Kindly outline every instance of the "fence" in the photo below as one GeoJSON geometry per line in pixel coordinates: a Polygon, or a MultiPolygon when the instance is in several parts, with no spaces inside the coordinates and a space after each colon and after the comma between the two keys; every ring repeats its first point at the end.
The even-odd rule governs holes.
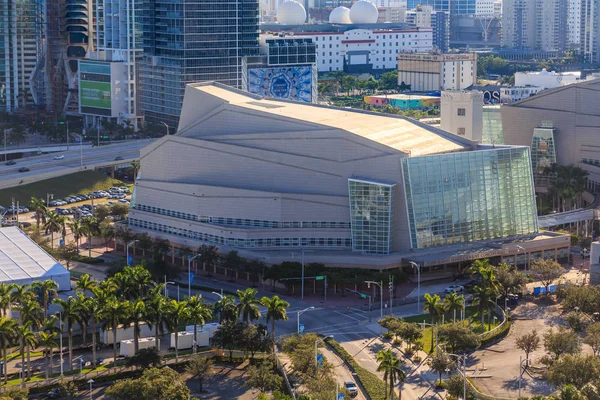
{"type": "Polygon", "coordinates": [[[487,332],[485,332],[479,335],[479,336],[481,340],[485,340],[490,338],[494,336],[499,332],[500,332],[505,328],[508,323],[508,319],[504,310],[496,304],[495,307],[495,313],[501,316],[502,318],[502,322],[497,326],[491,330],[487,332]]]}
{"type": "Polygon", "coordinates": [[[296,397],[295,392],[292,387],[286,374],[285,369],[281,363],[278,355],[276,350],[275,354],[276,364],[278,369],[282,375],[284,379],[284,382],[288,392],[294,400],[296,400],[296,397]]]}

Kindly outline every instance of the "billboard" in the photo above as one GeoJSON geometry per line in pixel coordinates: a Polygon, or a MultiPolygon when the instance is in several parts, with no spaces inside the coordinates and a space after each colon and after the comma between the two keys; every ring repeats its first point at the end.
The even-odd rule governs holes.
{"type": "Polygon", "coordinates": [[[250,93],[277,98],[306,102],[312,102],[312,66],[289,66],[288,67],[248,68],[248,90],[250,93]]]}
{"type": "Polygon", "coordinates": [[[80,103],[82,107],[91,107],[96,108],[111,109],[111,82],[102,82],[84,81],[86,80],[80,82],[80,103]]]}

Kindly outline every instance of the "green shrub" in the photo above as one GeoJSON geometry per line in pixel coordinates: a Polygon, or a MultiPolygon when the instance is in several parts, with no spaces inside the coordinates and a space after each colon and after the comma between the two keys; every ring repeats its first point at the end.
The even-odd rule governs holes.
{"type": "Polygon", "coordinates": [[[384,339],[388,340],[392,340],[394,337],[394,333],[390,331],[384,331],[382,335],[384,339]]]}
{"type": "Polygon", "coordinates": [[[392,343],[397,346],[401,346],[403,342],[402,339],[398,338],[394,339],[392,343]]]}
{"type": "Polygon", "coordinates": [[[503,328],[497,331],[492,335],[483,339],[481,339],[480,347],[488,344],[493,342],[498,339],[505,337],[508,333],[510,329],[511,324],[509,320],[504,326],[503,328]]]}
{"type": "Polygon", "coordinates": [[[327,339],[327,342],[343,360],[349,364],[351,368],[356,374],[357,378],[367,393],[371,400],[385,400],[386,396],[385,383],[374,374],[360,366],[352,356],[337,342],[331,339],[327,339]]]}
{"type": "Polygon", "coordinates": [[[420,363],[422,360],[422,358],[418,355],[416,355],[412,357],[412,360],[416,363],[420,363]]]}

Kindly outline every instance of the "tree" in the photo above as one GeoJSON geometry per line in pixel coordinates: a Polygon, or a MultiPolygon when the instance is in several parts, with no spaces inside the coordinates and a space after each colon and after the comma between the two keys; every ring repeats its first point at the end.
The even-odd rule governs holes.
{"type": "Polygon", "coordinates": [[[85,274],[80,277],[75,286],[75,291],[78,292],[85,294],[89,292],[92,293],[97,286],[97,282],[91,278],[89,274],[85,274]]]}
{"type": "Polygon", "coordinates": [[[172,300],[166,304],[165,323],[166,328],[169,333],[175,334],[175,356],[176,364],[178,361],[178,339],[179,327],[180,323],[185,322],[187,319],[188,312],[187,311],[187,301],[180,301],[172,300]]]}
{"type": "Polygon", "coordinates": [[[563,274],[566,272],[560,264],[553,260],[547,259],[549,260],[536,260],[531,263],[531,268],[530,270],[533,274],[542,284],[545,288],[546,294],[547,297],[550,294],[548,289],[551,284],[563,274]]]}
{"type": "MultiPolygon", "coordinates": [[[[464,399],[464,393],[465,385],[463,375],[453,375],[445,382],[447,393],[455,398],[464,399]]],[[[468,400],[475,399],[475,394],[473,390],[468,383],[466,386],[466,396],[468,400]]]]}
{"type": "Polygon", "coordinates": [[[450,347],[452,353],[460,352],[475,348],[480,344],[479,336],[472,331],[471,328],[459,322],[460,323],[448,324],[444,325],[439,328],[438,333],[439,340],[448,344],[450,347]]]}
{"type": "Polygon", "coordinates": [[[117,382],[106,390],[105,396],[113,400],[190,400],[190,392],[179,374],[170,368],[166,367],[161,369],[155,368],[148,369],[143,372],[142,378],[136,379],[126,379],[117,382]]]}
{"type": "Polygon", "coordinates": [[[267,334],[267,329],[265,325],[243,324],[241,335],[242,341],[240,345],[244,350],[246,354],[250,353],[250,358],[253,359],[256,352],[264,352],[268,351],[272,341],[267,334]]]}
{"type": "Polygon", "coordinates": [[[341,90],[346,91],[348,96],[350,96],[350,91],[354,90],[357,86],[358,82],[357,78],[351,75],[346,75],[342,78],[341,83],[341,90]]]}
{"type": "Polygon", "coordinates": [[[540,339],[536,331],[533,331],[527,334],[524,334],[516,338],[516,347],[521,350],[525,352],[526,360],[528,360],[530,354],[539,348],[540,343],[540,339]]]}
{"type": "Polygon", "coordinates": [[[46,232],[51,234],[51,248],[54,248],[54,242],[53,238],[55,232],[61,232],[63,228],[65,222],[65,218],[53,211],[50,211],[47,216],[46,222],[44,225],[46,232]]]}
{"type": "Polygon", "coordinates": [[[248,288],[244,290],[237,290],[237,294],[239,299],[239,303],[237,305],[238,317],[242,319],[243,322],[247,323],[251,320],[255,320],[260,318],[260,310],[259,306],[262,302],[256,297],[257,293],[257,290],[253,288],[248,288]]]}
{"type": "Polygon", "coordinates": [[[209,269],[213,267],[219,259],[218,247],[213,245],[202,244],[198,249],[197,253],[202,255],[199,258],[199,262],[203,264],[209,268],[209,269]]]}
{"type": "Polygon", "coordinates": [[[229,357],[231,363],[233,359],[233,350],[240,348],[243,341],[243,335],[245,324],[237,321],[226,321],[216,330],[211,339],[211,344],[216,347],[229,351],[229,357]]]}
{"type": "Polygon", "coordinates": [[[73,243],[68,243],[60,247],[56,252],[57,258],[61,259],[66,261],[67,270],[70,268],[70,261],[78,259],[78,251],[76,245],[73,243]]]}
{"type": "Polygon", "coordinates": [[[99,321],[99,318],[102,312],[104,305],[101,301],[102,298],[106,296],[106,295],[103,289],[99,287],[95,287],[93,291],[95,297],[90,297],[87,306],[91,315],[90,322],[91,329],[92,333],[92,349],[93,365],[95,369],[97,366],[97,360],[96,353],[97,349],[96,340],[96,326],[99,321]]]}
{"type": "MultiPolygon", "coordinates": [[[[90,309],[90,305],[92,298],[87,296],[80,292],[76,294],[76,304],[75,306],[77,314],[77,319],[81,328],[82,332],[82,345],[86,346],[87,334],[87,328],[90,320],[92,316],[92,310],[90,309]]],[[[95,335],[95,332],[92,332],[92,335],[95,335]]]]}
{"type": "Polygon", "coordinates": [[[8,283],[2,282],[0,285],[0,316],[7,316],[7,310],[10,305],[12,301],[12,294],[17,285],[14,283],[8,283]]]}
{"type": "Polygon", "coordinates": [[[79,219],[73,219],[72,222],[68,223],[67,225],[71,231],[73,235],[76,245],[77,250],[77,254],[79,254],[79,246],[81,237],[85,235],[85,230],[81,223],[79,219]]]}
{"type": "MultiPolygon", "coordinates": [[[[389,387],[389,391],[390,399],[394,400],[394,389],[396,380],[400,383],[404,382],[407,376],[401,368],[402,364],[401,360],[395,357],[391,349],[381,350],[377,353],[377,361],[378,363],[377,372],[383,372],[384,376],[384,380],[386,383],[386,388],[389,387]]],[[[387,392],[386,397],[387,399],[387,392]]]]}
{"type": "Polygon", "coordinates": [[[155,346],[150,348],[146,348],[136,351],[135,355],[129,358],[126,363],[127,366],[135,366],[139,368],[144,369],[151,367],[151,366],[155,368],[160,367],[162,362],[162,357],[159,351],[155,346]]]}
{"type": "MultiPolygon", "coordinates": [[[[443,315],[445,310],[442,302],[440,296],[436,294],[432,295],[426,292],[424,296],[425,302],[423,311],[429,313],[431,317],[431,321],[432,325],[435,325],[438,319],[443,315]]],[[[431,350],[434,351],[434,335],[432,335],[431,342],[431,350]]]]}
{"type": "Polygon", "coordinates": [[[418,340],[422,338],[423,334],[421,327],[417,324],[411,322],[401,321],[394,332],[403,340],[407,343],[410,348],[413,349],[418,340]]]}
{"type": "Polygon", "coordinates": [[[265,392],[280,388],[282,384],[282,379],[276,372],[273,364],[269,361],[264,361],[257,365],[253,365],[248,368],[248,378],[244,385],[255,388],[261,392],[265,392]]]}
{"type": "Polygon", "coordinates": [[[547,372],[547,380],[558,387],[565,385],[573,385],[578,388],[581,388],[590,382],[595,381],[600,373],[600,359],[593,355],[575,355],[567,354],[556,361],[550,366],[547,372]]]}
{"type": "MultiPolygon", "coordinates": [[[[8,348],[13,344],[16,337],[16,330],[17,324],[15,320],[11,318],[4,316],[0,316],[0,347],[2,350],[3,365],[7,366],[7,356],[8,348]]],[[[4,372],[4,379],[5,385],[8,381],[8,368],[3,368],[4,372]]]]}
{"type": "Polygon", "coordinates": [[[39,345],[44,346],[45,373],[46,380],[47,378],[48,380],[49,374],[52,374],[53,364],[52,360],[53,358],[53,350],[56,346],[56,340],[57,332],[49,332],[39,331],[39,345]]]}
{"type": "Polygon", "coordinates": [[[31,323],[27,322],[26,324],[20,325],[16,328],[16,333],[20,343],[21,349],[21,363],[23,371],[21,375],[21,386],[25,388],[25,380],[26,376],[31,376],[30,372],[26,374],[26,371],[24,370],[25,362],[25,354],[27,354],[27,371],[30,371],[30,351],[31,347],[35,347],[37,343],[36,335],[33,331],[31,327],[31,323]],[[25,353],[23,350],[24,347],[25,353]]]}
{"type": "Polygon", "coordinates": [[[127,301],[120,301],[113,297],[108,299],[101,312],[101,316],[104,330],[111,329],[113,336],[113,365],[116,369],[117,351],[117,327],[131,314],[131,304],[127,301]]]}
{"type": "Polygon", "coordinates": [[[96,219],[98,224],[100,224],[105,221],[108,216],[110,215],[110,211],[108,207],[103,204],[97,205],[94,211],[94,215],[96,219]]]}
{"type": "Polygon", "coordinates": [[[128,215],[129,211],[129,206],[126,204],[118,203],[114,203],[110,208],[111,215],[120,220],[125,218],[128,215]]]}
{"type": "Polygon", "coordinates": [[[585,331],[586,335],[583,340],[583,342],[591,347],[595,356],[600,355],[600,323],[596,322],[588,325],[585,331]]]}
{"type": "Polygon", "coordinates": [[[266,313],[266,319],[267,323],[271,322],[271,337],[274,344],[276,338],[275,333],[275,322],[281,320],[288,321],[287,310],[290,306],[289,302],[281,299],[276,295],[271,298],[263,297],[261,301],[262,305],[267,308],[266,313]]]}
{"type": "Polygon", "coordinates": [[[144,300],[140,298],[130,301],[130,315],[125,318],[124,322],[125,326],[133,325],[134,353],[138,354],[139,348],[139,340],[141,332],[140,326],[145,319],[146,313],[146,309],[144,300]]]}
{"type": "Polygon", "coordinates": [[[448,354],[442,351],[437,351],[435,355],[429,360],[429,365],[432,371],[439,373],[439,379],[440,385],[442,381],[442,377],[443,373],[455,369],[455,363],[448,354]]]}
{"type": "Polygon", "coordinates": [[[57,283],[53,280],[49,280],[37,281],[33,282],[33,287],[37,290],[40,296],[42,297],[44,314],[44,318],[47,318],[48,314],[49,303],[55,298],[59,296],[57,291],[58,287],[57,283]]]}
{"type": "Polygon", "coordinates": [[[193,296],[188,299],[187,306],[187,320],[194,324],[194,342],[196,347],[198,343],[197,334],[198,326],[204,325],[207,321],[211,319],[212,315],[211,308],[205,304],[201,296],[193,296]]]}
{"type": "Polygon", "coordinates": [[[73,296],[69,296],[66,300],[59,298],[54,299],[54,303],[58,305],[62,309],[60,315],[62,322],[63,326],[66,325],[68,333],[68,348],[69,370],[73,370],[73,363],[72,365],[73,355],[73,327],[77,321],[78,316],[77,311],[77,302],[73,296]]]}
{"type": "Polygon", "coordinates": [[[213,359],[196,355],[191,359],[186,367],[186,372],[190,374],[193,378],[197,378],[199,383],[200,388],[199,392],[203,392],[203,382],[212,375],[212,368],[214,364],[213,359]]]}
{"type": "Polygon", "coordinates": [[[113,224],[107,220],[106,220],[101,223],[99,227],[100,235],[104,240],[105,248],[105,252],[108,252],[108,243],[113,240],[114,240],[116,236],[115,229],[113,224]]]}
{"type": "Polygon", "coordinates": [[[581,347],[578,335],[572,331],[563,327],[559,327],[558,332],[552,329],[543,334],[544,347],[546,352],[554,356],[554,360],[558,360],[561,355],[566,354],[576,354],[581,351],[581,347]]]}
{"type": "Polygon", "coordinates": [[[488,315],[488,323],[490,319],[491,311],[495,305],[495,295],[490,288],[486,287],[482,285],[475,285],[473,288],[473,296],[472,305],[478,308],[481,319],[481,325],[482,329],[485,329],[484,317],[487,312],[488,315]]]}
{"type": "Polygon", "coordinates": [[[527,277],[525,273],[519,270],[514,266],[506,264],[501,264],[496,267],[496,274],[497,280],[500,286],[500,293],[505,300],[509,294],[522,292],[527,282],[527,277]]]}
{"type": "Polygon", "coordinates": [[[456,312],[463,309],[465,302],[464,296],[459,294],[455,292],[451,292],[444,297],[443,304],[444,309],[449,311],[453,313],[453,322],[456,322],[456,312]]]}
{"type": "Polygon", "coordinates": [[[98,222],[95,217],[88,216],[82,218],[80,220],[83,231],[87,239],[88,250],[89,252],[88,256],[91,257],[92,242],[92,238],[98,234],[98,222]]]}
{"type": "Polygon", "coordinates": [[[43,200],[39,198],[32,196],[30,202],[30,207],[34,212],[36,220],[36,226],[38,230],[40,226],[40,222],[46,224],[46,216],[48,212],[47,206],[43,200]]]}
{"type": "Polygon", "coordinates": [[[393,90],[398,88],[398,71],[394,70],[381,74],[378,82],[379,86],[379,89],[386,90],[393,90]]]}
{"type": "Polygon", "coordinates": [[[220,317],[220,323],[237,320],[238,316],[237,306],[236,306],[234,297],[226,295],[214,304],[214,311],[219,313],[220,317]]]}
{"type": "Polygon", "coordinates": [[[161,293],[165,285],[161,284],[149,291],[148,298],[146,301],[146,321],[151,329],[154,329],[154,334],[156,347],[160,350],[159,345],[159,333],[164,332],[164,323],[166,311],[167,298],[161,293]]]}
{"type": "Polygon", "coordinates": [[[141,165],[139,160],[134,160],[131,162],[131,166],[133,170],[134,184],[135,184],[139,170],[140,170],[141,165]]]}

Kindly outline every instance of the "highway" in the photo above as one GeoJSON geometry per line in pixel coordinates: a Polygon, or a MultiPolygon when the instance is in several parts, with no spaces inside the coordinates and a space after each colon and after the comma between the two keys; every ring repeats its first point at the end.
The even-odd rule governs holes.
{"type": "Polygon", "coordinates": [[[140,157],[140,150],[151,143],[155,139],[145,139],[104,146],[88,148],[73,146],[72,150],[19,159],[15,165],[7,166],[3,161],[0,165],[0,189],[8,188],[86,170],[92,170],[99,167],[123,164],[128,164],[140,157]],[[62,154],[66,157],[61,160],[53,160],[54,156],[62,154]],[[31,170],[27,172],[17,172],[21,167],[26,167],[31,170]],[[115,160],[116,157],[122,157],[124,160],[115,160]]]}

